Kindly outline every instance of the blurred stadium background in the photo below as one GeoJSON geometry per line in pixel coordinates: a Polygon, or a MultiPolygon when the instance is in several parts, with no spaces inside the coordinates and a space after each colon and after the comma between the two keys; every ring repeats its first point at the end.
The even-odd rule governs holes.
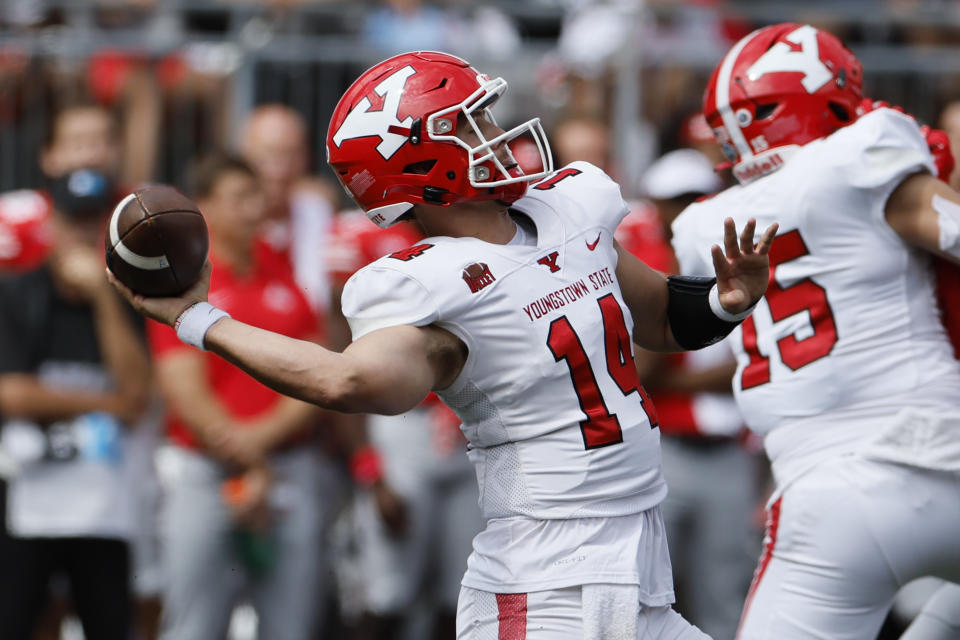
{"type": "Polygon", "coordinates": [[[508,78],[511,104],[541,115],[547,125],[573,110],[608,119],[615,131],[616,157],[628,176],[636,176],[655,155],[669,146],[679,115],[697,105],[707,75],[731,42],[754,27],[781,21],[809,22],[832,30],[845,39],[865,65],[867,93],[902,106],[925,122],[933,122],[944,103],[960,93],[960,3],[949,0],[809,0],[805,2],[766,0],[490,0],[483,3],[461,0],[443,2],[332,0],[5,0],[0,11],[0,190],[38,186],[42,175],[34,160],[47,130],[49,113],[61,102],[83,95],[117,108],[130,132],[127,147],[128,185],[147,178],[180,184],[185,161],[204,149],[234,143],[238,125],[255,105],[267,102],[285,102],[302,113],[310,124],[316,170],[323,171],[323,137],[332,108],[341,93],[359,72],[388,54],[412,48],[447,50],[465,57],[486,72],[508,78]],[[390,4],[404,15],[391,21],[382,17],[390,4]]]}
{"type": "MultiPolygon", "coordinates": [[[[184,187],[191,160],[212,150],[237,148],[242,123],[259,104],[287,103],[308,122],[313,173],[332,179],[325,165],[324,138],[331,111],[345,88],[365,68],[391,54],[413,49],[441,49],[464,57],[485,73],[506,77],[511,88],[497,116],[508,122],[540,114],[547,131],[570,116],[585,116],[608,123],[615,171],[628,196],[637,196],[643,170],[661,154],[682,144],[681,125],[697,109],[708,75],[731,44],[754,28],[781,21],[808,22],[832,31],[844,39],[864,64],[866,95],[899,105],[923,122],[938,125],[945,106],[960,99],[960,0],[505,0],[428,2],[409,0],[0,0],[0,192],[46,186],[38,159],[50,132],[50,118],[61,105],[93,100],[113,110],[121,123],[123,154],[121,185],[160,181],[184,187]]],[[[248,612],[236,618],[232,638],[249,638],[255,623],[248,612]]],[[[74,623],[63,638],[81,637],[74,623]]]]}

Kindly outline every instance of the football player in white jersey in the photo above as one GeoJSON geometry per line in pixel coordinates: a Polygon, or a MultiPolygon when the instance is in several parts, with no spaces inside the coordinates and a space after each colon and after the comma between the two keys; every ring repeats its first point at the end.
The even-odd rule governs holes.
{"type": "Polygon", "coordinates": [[[738,358],[734,390],[748,425],[763,437],[776,482],[764,548],[740,624],[739,639],[874,639],[898,588],[914,577],[933,574],[952,580],[960,579],[960,364],[955,360],[936,307],[930,256],[940,255],[960,262],[960,196],[937,178],[937,166],[918,122],[896,109],[863,107],[861,63],[838,39],[809,25],[779,24],[755,31],[737,43],[715,69],[704,96],[705,114],[741,183],[686,209],[673,224],[674,244],[684,274],[708,274],[713,260],[701,247],[717,238],[712,228],[724,217],[781,223],[770,257],[770,281],[766,298],[732,336],[738,358]]]}
{"type": "Polygon", "coordinates": [[[551,172],[548,145],[537,118],[505,131],[496,125],[489,109],[506,88],[504,79],[486,77],[458,58],[435,52],[415,52],[388,59],[362,74],[336,106],[327,137],[328,161],[355,200],[380,227],[412,215],[427,232],[427,239],[377,260],[350,277],[341,299],[355,340],[340,354],[236,322],[205,301],[205,280],[178,299],[143,299],[125,291],[139,310],[176,327],[183,341],[218,353],[276,389],[335,410],[395,414],[411,410],[433,389],[458,414],[476,470],[486,527],[475,539],[458,603],[458,638],[473,640],[603,638],[706,638],[670,608],[674,590],[659,504],[665,495],[655,416],[636,375],[632,341],[654,350],[698,348],[728,335],[764,294],[774,224],[754,244],[754,222],[746,222],[738,239],[732,220],[719,221],[723,244],[713,248],[716,278],[663,277],[618,247],[612,234],[628,209],[616,184],[597,168],[581,161],[551,172]],[[506,144],[524,133],[535,139],[545,171],[524,176],[506,144]]]}

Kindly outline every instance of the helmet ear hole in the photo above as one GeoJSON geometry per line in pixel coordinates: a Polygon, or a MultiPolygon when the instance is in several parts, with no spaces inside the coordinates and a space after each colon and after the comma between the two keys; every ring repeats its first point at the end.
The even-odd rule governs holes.
{"type": "Polygon", "coordinates": [[[771,116],[776,109],[779,103],[769,103],[767,104],[758,105],[755,110],[756,114],[755,116],[755,120],[762,120],[767,118],[771,116]]]}
{"type": "Polygon", "coordinates": [[[428,175],[438,161],[434,159],[429,159],[409,164],[403,167],[402,173],[416,175],[428,175]]]}
{"type": "Polygon", "coordinates": [[[828,105],[829,108],[836,118],[842,122],[848,122],[851,120],[851,116],[848,110],[841,104],[834,102],[829,102],[828,105]]]}

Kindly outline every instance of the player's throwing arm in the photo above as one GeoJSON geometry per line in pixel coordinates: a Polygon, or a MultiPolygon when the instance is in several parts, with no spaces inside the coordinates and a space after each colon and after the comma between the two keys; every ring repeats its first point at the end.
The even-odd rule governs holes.
{"type": "MultiPolygon", "coordinates": [[[[349,412],[371,412],[392,415],[414,408],[431,390],[445,388],[455,379],[466,359],[466,346],[453,334],[437,327],[396,326],[372,332],[337,353],[313,343],[293,339],[236,321],[206,301],[211,268],[207,263],[198,281],[179,297],[146,297],[132,291],[109,273],[111,281],[138,312],[175,328],[181,340],[198,348],[211,350],[277,391],[334,410],[349,412]]],[[[749,221],[738,238],[732,219],[725,220],[724,247],[712,247],[717,279],[671,278],[669,282],[622,250],[617,269],[625,300],[637,319],[634,334],[640,344],[661,350],[697,349],[721,338],[751,311],[765,291],[768,277],[768,254],[777,227],[773,224],[754,245],[755,221],[749,221]]]]}

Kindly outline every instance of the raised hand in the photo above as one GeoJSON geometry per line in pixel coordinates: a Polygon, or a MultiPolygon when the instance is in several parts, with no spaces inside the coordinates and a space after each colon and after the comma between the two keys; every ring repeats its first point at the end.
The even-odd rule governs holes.
{"type": "Polygon", "coordinates": [[[749,219],[738,239],[734,220],[728,217],[724,221],[724,248],[714,244],[711,250],[717,281],[719,300],[723,308],[732,315],[745,311],[762,297],[767,287],[769,276],[769,251],[778,228],[778,224],[774,223],[764,231],[758,243],[754,245],[754,236],[756,225],[755,219],[749,219]]]}

